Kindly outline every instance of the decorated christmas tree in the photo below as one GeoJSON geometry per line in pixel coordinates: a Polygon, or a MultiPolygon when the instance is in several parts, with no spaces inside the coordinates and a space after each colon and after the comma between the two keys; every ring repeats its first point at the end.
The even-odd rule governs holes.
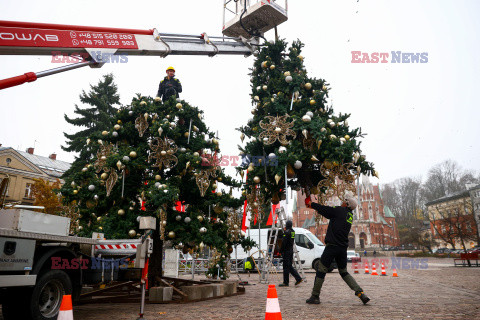
{"type": "Polygon", "coordinates": [[[348,191],[355,193],[354,181],[359,173],[376,175],[373,165],[361,153],[359,140],[362,136],[361,128],[349,128],[348,121],[350,114],[334,113],[332,105],[328,103],[329,84],[325,80],[309,77],[304,66],[304,59],[301,53],[303,45],[300,41],[293,42],[287,51],[287,42],[277,41],[260,48],[251,73],[252,101],[253,107],[252,112],[253,118],[249,120],[247,125],[240,128],[242,144],[247,137],[244,145],[240,146],[241,152],[248,160],[236,169],[240,171],[247,170],[248,176],[244,190],[251,212],[269,212],[270,200],[275,205],[286,194],[285,174],[287,178],[287,184],[296,190],[302,189],[308,194],[318,195],[320,203],[333,196],[342,199],[348,191]]]}
{"type": "Polygon", "coordinates": [[[227,270],[225,261],[236,244],[251,246],[250,242],[241,237],[236,209],[242,205],[242,200],[232,197],[232,188],[239,188],[241,184],[225,174],[215,160],[220,151],[218,138],[204,124],[202,111],[181,100],[176,101],[173,97],[163,104],[159,98],[136,96],[129,106],[118,110],[111,127],[104,131],[92,133],[85,142],[88,151],[97,153],[82,169],[67,177],[62,193],[68,203],[76,200],[80,218],[79,234],[88,236],[92,232],[104,232],[108,238],[139,237],[138,220],[139,216],[155,216],[159,223],[154,238],[154,252],[151,259],[151,274],[161,275],[162,244],[168,239],[175,247],[194,254],[208,247],[218,252],[219,261],[213,264],[208,273],[225,278],[227,270]],[[219,190],[220,183],[226,187],[227,191],[219,190]]]}

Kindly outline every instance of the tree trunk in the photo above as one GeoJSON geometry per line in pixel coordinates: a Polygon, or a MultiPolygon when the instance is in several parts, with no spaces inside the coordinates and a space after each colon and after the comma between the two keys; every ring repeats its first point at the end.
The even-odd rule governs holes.
{"type": "Polygon", "coordinates": [[[153,251],[150,257],[149,262],[148,278],[149,288],[155,285],[155,276],[161,277],[162,275],[163,248],[163,242],[160,238],[158,227],[153,233],[152,239],[154,239],[153,246],[153,251]]]}

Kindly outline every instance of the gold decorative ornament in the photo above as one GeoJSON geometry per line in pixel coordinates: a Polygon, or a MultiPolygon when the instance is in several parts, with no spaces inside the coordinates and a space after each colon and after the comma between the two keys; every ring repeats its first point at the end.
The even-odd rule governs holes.
{"type": "Polygon", "coordinates": [[[296,134],[293,130],[289,129],[292,128],[294,124],[294,120],[291,122],[285,122],[290,115],[286,114],[288,115],[272,117],[274,116],[266,116],[270,123],[264,123],[263,120],[259,122],[260,127],[265,130],[260,133],[259,138],[262,141],[267,145],[272,144],[278,140],[281,144],[288,144],[287,136],[293,136],[292,139],[296,139],[296,134]],[[269,140],[264,141],[264,138],[266,138],[269,140]],[[280,131],[275,129],[280,128],[280,131]]]}
{"type": "Polygon", "coordinates": [[[173,154],[177,152],[178,148],[173,140],[167,138],[161,139],[163,138],[155,137],[150,144],[150,147],[152,151],[148,159],[149,161],[155,158],[155,163],[151,166],[160,168],[162,170],[162,166],[168,169],[172,168],[176,166],[178,162],[178,158],[173,154]]]}
{"type": "Polygon", "coordinates": [[[144,134],[148,127],[149,127],[147,119],[148,119],[148,115],[146,112],[145,115],[137,117],[135,121],[135,127],[138,131],[139,133],[139,137],[143,137],[144,134]]]}

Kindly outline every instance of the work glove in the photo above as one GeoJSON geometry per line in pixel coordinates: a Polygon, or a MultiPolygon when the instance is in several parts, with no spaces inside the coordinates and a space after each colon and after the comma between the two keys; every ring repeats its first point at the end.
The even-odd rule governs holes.
{"type": "Polygon", "coordinates": [[[311,205],[312,201],[310,196],[309,196],[305,198],[305,205],[309,208],[311,208],[311,205]]]}

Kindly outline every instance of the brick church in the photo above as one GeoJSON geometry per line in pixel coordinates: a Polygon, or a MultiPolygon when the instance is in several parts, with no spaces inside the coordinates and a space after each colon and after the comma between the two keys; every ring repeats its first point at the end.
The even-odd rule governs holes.
{"type": "MultiPolygon", "coordinates": [[[[354,248],[359,249],[376,247],[395,246],[399,246],[399,239],[398,230],[395,217],[389,208],[383,202],[378,185],[372,185],[367,176],[362,176],[362,182],[357,188],[359,201],[359,205],[354,212],[354,220],[349,237],[349,248],[354,248]]],[[[315,210],[306,207],[304,203],[305,195],[300,191],[297,192],[297,209],[292,213],[294,226],[308,229],[318,237],[323,242],[325,238],[328,224],[328,220],[322,217],[316,225],[315,220],[315,210]]],[[[339,199],[335,200],[331,200],[327,205],[339,205],[339,199]]],[[[315,202],[315,196],[311,198],[315,202]]]]}

